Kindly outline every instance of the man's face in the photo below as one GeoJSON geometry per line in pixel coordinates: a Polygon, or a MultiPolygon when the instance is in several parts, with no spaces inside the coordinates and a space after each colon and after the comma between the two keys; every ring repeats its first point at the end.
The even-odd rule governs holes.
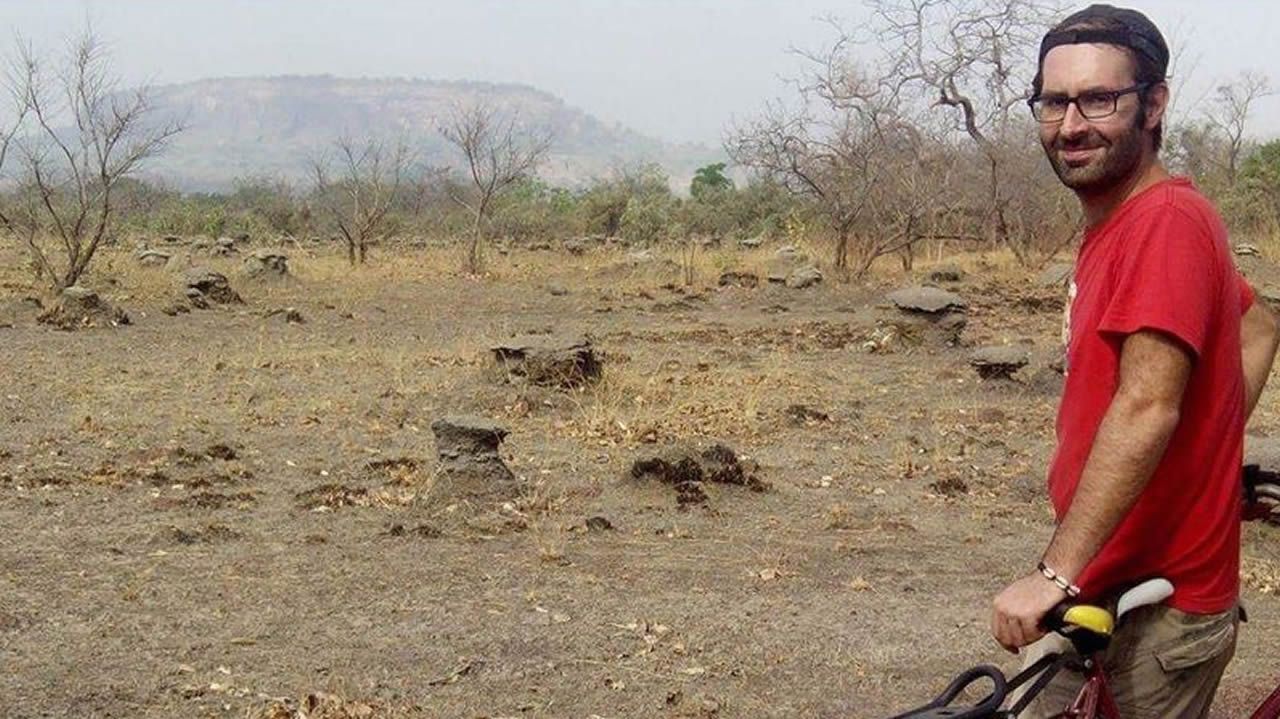
{"type": "MultiPolygon", "coordinates": [[[[1154,123],[1150,113],[1144,119],[1138,92],[1119,96],[1115,113],[1100,119],[1086,119],[1074,103],[1069,106],[1062,122],[1040,124],[1040,139],[1055,172],[1066,186],[1080,193],[1097,194],[1118,186],[1131,176],[1140,163],[1154,123]]],[[[1069,44],[1053,48],[1044,59],[1041,97],[1058,96],[1074,97],[1089,93],[1123,90],[1135,84],[1133,59],[1122,48],[1101,44],[1069,44]]]]}

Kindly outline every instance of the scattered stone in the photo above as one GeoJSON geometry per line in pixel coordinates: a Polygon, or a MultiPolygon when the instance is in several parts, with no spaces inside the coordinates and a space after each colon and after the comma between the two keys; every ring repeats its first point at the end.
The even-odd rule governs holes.
{"type": "Polygon", "coordinates": [[[150,267],[162,267],[168,264],[171,258],[171,254],[166,252],[151,249],[147,249],[137,253],[137,260],[140,265],[150,267]]]}
{"type": "Polygon", "coordinates": [[[705,503],[708,498],[704,489],[704,483],[715,483],[742,486],[757,492],[766,491],[768,486],[756,477],[754,463],[744,464],[731,449],[722,444],[714,444],[704,449],[687,446],[670,448],[657,455],[636,459],[631,468],[631,477],[638,480],[651,479],[670,485],[676,490],[678,506],[684,507],[689,505],[705,503]]]}
{"type": "Polygon", "coordinates": [[[185,314],[190,313],[191,307],[187,304],[183,302],[174,302],[162,308],[162,313],[169,316],[176,316],[180,314],[185,314]]]}
{"type": "Polygon", "coordinates": [[[888,299],[898,308],[906,312],[915,313],[932,314],[936,315],[956,311],[963,311],[966,307],[966,303],[959,295],[939,288],[921,286],[901,289],[888,294],[888,299]]]}
{"type": "Polygon", "coordinates": [[[615,528],[608,519],[602,516],[592,516],[587,519],[585,523],[586,528],[590,531],[610,531],[615,528]]]}
{"type": "Polygon", "coordinates": [[[228,237],[220,237],[214,241],[212,249],[214,254],[220,257],[227,257],[236,254],[236,241],[228,237]]]}
{"type": "Polygon", "coordinates": [[[175,235],[165,235],[161,241],[167,244],[182,244],[184,239],[179,236],[175,235]]]}
{"type": "Polygon", "coordinates": [[[1064,287],[1068,285],[1073,278],[1074,270],[1074,265],[1069,263],[1053,263],[1042,270],[1035,280],[1035,284],[1040,287],[1064,287]]]}
{"type": "Polygon", "coordinates": [[[721,287],[739,287],[749,289],[756,288],[759,284],[760,280],[759,276],[753,273],[742,271],[727,271],[720,274],[717,284],[721,287]]]}
{"type": "Polygon", "coordinates": [[[958,477],[948,477],[931,483],[926,487],[934,494],[945,497],[955,497],[967,494],[969,491],[969,487],[963,480],[958,477]]]}
{"type": "Polygon", "coordinates": [[[803,262],[808,260],[808,256],[793,245],[787,245],[777,249],[774,254],[775,258],[789,260],[795,262],[803,262]]]}
{"type": "Polygon", "coordinates": [[[752,249],[759,248],[764,243],[760,237],[741,239],[738,244],[741,247],[745,249],[752,249]]]}
{"type": "Polygon", "coordinates": [[[197,267],[188,272],[184,280],[185,295],[192,306],[201,309],[206,309],[212,304],[243,304],[241,297],[232,289],[226,276],[207,268],[197,267]]]}
{"type": "Polygon", "coordinates": [[[794,425],[800,425],[825,422],[831,421],[828,413],[804,404],[792,404],[785,409],[784,413],[794,425]]]}
{"type": "Polygon", "coordinates": [[[533,384],[569,388],[580,386],[596,380],[601,376],[602,365],[589,339],[583,337],[569,338],[546,335],[526,335],[499,344],[491,348],[498,366],[509,374],[523,377],[533,384]]]}
{"type": "Polygon", "coordinates": [[[550,284],[545,287],[551,296],[565,296],[569,294],[568,289],[559,284],[550,284]]]}
{"type": "Polygon", "coordinates": [[[1007,346],[989,346],[976,349],[971,355],[969,361],[982,379],[1011,379],[1013,373],[1026,366],[1029,360],[1028,354],[1025,350],[1015,347],[1007,346]]]}
{"type": "Polygon", "coordinates": [[[289,276],[288,260],[287,256],[278,251],[266,249],[259,249],[247,256],[244,262],[247,276],[255,278],[282,278],[289,276]]]}
{"type": "Polygon", "coordinates": [[[500,444],[508,434],[508,430],[488,420],[469,416],[453,416],[435,420],[431,426],[435,439],[441,474],[448,479],[452,491],[474,496],[513,495],[517,489],[515,477],[499,455],[500,444]]]}
{"type": "Polygon", "coordinates": [[[966,276],[965,270],[955,265],[945,265],[934,269],[928,273],[925,280],[935,283],[954,283],[963,281],[966,276]]]}
{"type": "Polygon", "coordinates": [[[217,523],[211,523],[202,528],[185,529],[173,525],[163,532],[158,538],[162,543],[174,543],[186,545],[215,543],[235,540],[241,538],[242,534],[225,524],[217,523]]]}
{"type": "Polygon", "coordinates": [[[217,443],[206,449],[205,454],[210,458],[223,461],[232,461],[238,458],[237,452],[231,447],[225,444],[217,443]]]}
{"type": "Polygon", "coordinates": [[[386,536],[399,537],[439,538],[443,536],[443,532],[439,528],[425,523],[411,529],[406,528],[403,524],[393,524],[386,532],[386,536]]]}
{"type": "Polygon", "coordinates": [[[563,247],[570,255],[579,256],[584,255],[588,247],[587,242],[581,239],[570,239],[563,242],[563,247]]]}
{"type": "Polygon", "coordinates": [[[787,276],[784,281],[785,286],[792,289],[803,289],[811,287],[822,282],[823,278],[822,272],[815,266],[810,265],[804,267],[798,268],[790,272],[787,276]]]}
{"type": "Polygon", "coordinates": [[[1247,243],[1238,243],[1233,248],[1234,254],[1238,256],[1246,256],[1261,257],[1261,250],[1255,245],[1247,243]]]}
{"type": "Polygon", "coordinates": [[[266,318],[282,318],[286,324],[305,324],[305,319],[300,311],[292,307],[280,308],[268,311],[265,315],[266,318]]]}
{"type": "Polygon", "coordinates": [[[38,322],[68,331],[86,327],[107,326],[120,326],[132,324],[129,316],[123,311],[109,304],[94,291],[80,286],[71,286],[62,290],[55,305],[41,313],[37,318],[38,322]]]}

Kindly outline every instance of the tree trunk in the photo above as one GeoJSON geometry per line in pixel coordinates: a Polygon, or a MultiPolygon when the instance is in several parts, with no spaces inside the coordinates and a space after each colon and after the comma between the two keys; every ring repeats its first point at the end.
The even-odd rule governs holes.
{"type": "Polygon", "coordinates": [[[356,245],[353,239],[347,238],[347,252],[349,264],[354,267],[357,261],[356,254],[356,245]]]}
{"type": "Polygon", "coordinates": [[[366,264],[367,254],[367,244],[366,240],[362,238],[359,243],[358,250],[358,260],[361,265],[366,264]]]}

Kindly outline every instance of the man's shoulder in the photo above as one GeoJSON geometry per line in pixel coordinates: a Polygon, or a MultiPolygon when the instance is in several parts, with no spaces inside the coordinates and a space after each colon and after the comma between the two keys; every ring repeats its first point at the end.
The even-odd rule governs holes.
{"type": "Polygon", "coordinates": [[[1211,201],[1200,191],[1190,179],[1182,177],[1175,177],[1160,184],[1138,199],[1141,204],[1129,216],[1134,223],[1147,223],[1156,215],[1163,216],[1174,221],[1183,220],[1192,222],[1201,230],[1211,235],[1217,233],[1223,226],[1218,211],[1211,201]]]}

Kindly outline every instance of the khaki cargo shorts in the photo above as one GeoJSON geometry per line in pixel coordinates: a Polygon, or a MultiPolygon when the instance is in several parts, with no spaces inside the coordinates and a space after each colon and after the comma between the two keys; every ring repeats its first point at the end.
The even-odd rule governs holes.
{"type": "MultiPolygon", "coordinates": [[[[1138,607],[1124,617],[1102,659],[1109,685],[1123,719],[1200,719],[1207,716],[1221,677],[1235,652],[1238,610],[1209,615],[1194,615],[1161,605],[1138,607]]],[[[1045,719],[1058,716],[1074,699],[1084,682],[1083,673],[1068,666],[1063,668],[1018,719],[1045,719]]],[[[1051,634],[1022,650],[1025,668],[1049,652],[1069,653],[1074,651],[1067,640],[1056,634],[1051,634]]]]}

